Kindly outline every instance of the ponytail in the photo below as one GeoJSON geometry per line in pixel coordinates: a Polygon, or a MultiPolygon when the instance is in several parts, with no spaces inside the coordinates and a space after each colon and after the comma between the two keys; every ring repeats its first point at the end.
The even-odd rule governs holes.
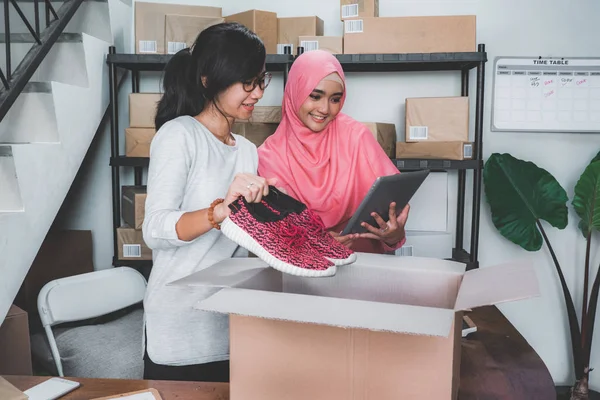
{"type": "Polygon", "coordinates": [[[264,45],[260,38],[246,27],[238,23],[229,22],[217,24],[201,31],[191,48],[186,48],[174,54],[165,67],[163,79],[163,95],[158,104],[155,119],[156,130],[160,129],[164,124],[171,120],[184,115],[196,116],[202,112],[208,103],[212,103],[217,106],[216,100],[219,94],[225,91],[233,84],[248,81],[256,78],[262,71],[265,65],[266,53],[264,45]]]}
{"type": "Polygon", "coordinates": [[[204,106],[205,100],[201,92],[202,82],[196,82],[196,70],[193,66],[194,61],[190,49],[186,48],[176,53],[169,61],[165,67],[163,81],[163,90],[164,94],[158,104],[155,119],[155,126],[157,131],[164,124],[169,121],[180,116],[187,115],[194,116],[199,114],[203,110],[204,106]]]}

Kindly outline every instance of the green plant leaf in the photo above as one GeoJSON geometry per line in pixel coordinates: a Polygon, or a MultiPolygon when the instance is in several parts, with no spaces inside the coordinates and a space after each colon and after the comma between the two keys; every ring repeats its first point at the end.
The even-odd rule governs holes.
{"type": "Polygon", "coordinates": [[[600,161],[600,152],[591,160],[590,164],[596,162],[596,161],[600,161]]]}
{"type": "Polygon", "coordinates": [[[567,226],[568,220],[567,202],[568,198],[565,190],[550,173],[531,162],[518,159],[509,154],[493,153],[486,162],[483,174],[486,198],[491,210],[492,220],[495,226],[504,237],[528,251],[536,251],[540,249],[543,243],[543,238],[537,226],[538,220],[545,220],[556,228],[563,229],[567,226]]]}
{"type": "Polygon", "coordinates": [[[574,192],[575,192],[572,204],[577,214],[581,219],[579,227],[585,238],[589,235],[593,229],[600,230],[600,156],[598,161],[595,161],[588,165],[580,177],[575,187],[574,192]]]}

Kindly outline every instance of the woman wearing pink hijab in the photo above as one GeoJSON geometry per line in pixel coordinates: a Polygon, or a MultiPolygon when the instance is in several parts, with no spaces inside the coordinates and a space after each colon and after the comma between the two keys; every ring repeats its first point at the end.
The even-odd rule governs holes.
{"type": "Polygon", "coordinates": [[[370,233],[346,235],[339,235],[357,208],[377,177],[400,173],[365,125],[340,112],[345,100],[345,77],[341,66],[335,57],[327,52],[318,50],[304,53],[295,60],[289,73],[282,106],[282,120],[276,132],[258,149],[259,161],[258,174],[264,177],[277,178],[278,186],[282,188],[291,196],[301,201],[321,217],[326,228],[339,241],[356,251],[375,253],[391,251],[403,245],[405,241],[404,227],[410,210],[408,206],[398,215],[393,202],[390,206],[388,223],[373,213],[379,227],[364,224],[370,233]]]}

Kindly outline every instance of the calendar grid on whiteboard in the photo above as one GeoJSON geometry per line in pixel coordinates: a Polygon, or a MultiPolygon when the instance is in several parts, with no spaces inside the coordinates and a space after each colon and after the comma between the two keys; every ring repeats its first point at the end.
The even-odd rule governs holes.
{"type": "Polygon", "coordinates": [[[577,58],[545,59],[537,57],[496,57],[494,63],[494,75],[491,126],[492,131],[528,132],[567,132],[600,133],[600,58],[577,58]]]}

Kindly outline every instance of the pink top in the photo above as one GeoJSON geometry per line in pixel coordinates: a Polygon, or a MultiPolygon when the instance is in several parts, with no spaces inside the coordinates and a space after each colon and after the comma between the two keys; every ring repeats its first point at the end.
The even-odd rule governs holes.
{"type": "MultiPolygon", "coordinates": [[[[282,119],[277,131],[258,148],[259,160],[258,174],[264,177],[278,179],[277,186],[284,188],[288,194],[303,202],[321,217],[327,229],[340,232],[353,214],[377,177],[400,173],[365,125],[340,112],[322,132],[314,133],[302,123],[297,114],[304,102],[323,78],[336,71],[346,85],[344,73],[338,60],[327,51],[307,51],[297,58],[290,69],[282,106],[282,119]]],[[[360,239],[352,248],[357,251],[379,253],[392,249],[377,240],[360,239]]],[[[340,103],[343,108],[346,95],[345,91],[340,103]]]]}

